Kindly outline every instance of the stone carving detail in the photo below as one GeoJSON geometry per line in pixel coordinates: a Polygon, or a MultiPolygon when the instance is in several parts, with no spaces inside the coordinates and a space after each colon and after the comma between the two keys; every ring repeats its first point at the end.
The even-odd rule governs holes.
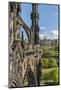
{"type": "Polygon", "coordinates": [[[41,58],[41,55],[42,51],[37,49],[39,46],[39,39],[38,34],[39,34],[38,19],[39,19],[38,10],[37,11],[38,7],[38,4],[32,4],[32,12],[31,16],[32,22],[32,28],[30,29],[19,14],[20,13],[21,15],[21,11],[20,9],[22,8],[19,8],[20,4],[18,3],[10,2],[9,5],[9,16],[10,14],[9,19],[9,28],[10,38],[9,36],[10,40],[9,53],[9,87],[19,87],[24,86],[24,82],[25,78],[27,78],[28,84],[28,86],[34,86],[39,85],[38,80],[37,82],[37,77],[36,73],[37,75],[36,71],[38,70],[36,70],[39,63],[39,58],[41,58]],[[23,27],[27,34],[28,39],[28,43],[21,41],[20,36],[20,34],[19,27],[23,27]],[[24,49],[22,45],[24,44],[24,49]],[[34,45],[35,43],[36,45],[36,46],[34,45]],[[34,38],[33,36],[34,34],[34,38]],[[26,48],[27,47],[29,48],[26,48]]]}

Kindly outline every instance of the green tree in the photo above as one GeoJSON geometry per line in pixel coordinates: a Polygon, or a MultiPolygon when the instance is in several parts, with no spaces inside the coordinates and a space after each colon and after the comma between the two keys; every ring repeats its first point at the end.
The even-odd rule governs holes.
{"type": "Polygon", "coordinates": [[[51,83],[51,76],[50,78],[51,74],[50,76],[50,71],[46,73],[42,76],[42,80],[44,80],[44,83],[47,85],[51,83]]]}
{"type": "Polygon", "coordinates": [[[49,77],[49,73],[45,73],[43,79],[44,81],[45,79],[45,84],[47,84],[49,77]]]}
{"type": "Polygon", "coordinates": [[[52,75],[51,80],[53,80],[53,81],[56,85],[58,82],[58,69],[56,67],[55,69],[51,71],[51,77],[52,75]]]}
{"type": "Polygon", "coordinates": [[[58,68],[53,68],[55,69],[49,70],[49,71],[44,73],[44,75],[42,72],[42,80],[44,80],[46,85],[57,84],[58,84],[58,68]]]}
{"type": "Polygon", "coordinates": [[[57,63],[56,59],[52,58],[49,60],[49,65],[50,69],[52,67],[57,67],[57,63]]]}
{"type": "Polygon", "coordinates": [[[50,61],[46,58],[45,57],[42,61],[42,67],[47,68],[48,68],[49,62],[50,61]]]}

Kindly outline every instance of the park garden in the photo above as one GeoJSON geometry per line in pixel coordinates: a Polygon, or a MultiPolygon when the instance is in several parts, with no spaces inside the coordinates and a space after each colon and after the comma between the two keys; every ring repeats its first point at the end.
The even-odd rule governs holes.
{"type": "Polygon", "coordinates": [[[59,83],[58,80],[59,82],[59,77],[58,79],[59,75],[59,54],[58,56],[59,52],[59,48],[57,47],[53,47],[43,46],[41,47],[43,52],[42,57],[40,61],[40,85],[54,85],[55,83],[55,85],[59,83]]]}

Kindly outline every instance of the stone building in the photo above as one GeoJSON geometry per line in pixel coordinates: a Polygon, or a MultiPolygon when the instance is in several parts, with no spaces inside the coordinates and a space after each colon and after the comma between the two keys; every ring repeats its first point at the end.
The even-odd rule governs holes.
{"type": "Polygon", "coordinates": [[[58,39],[52,39],[54,40],[48,39],[42,39],[44,40],[40,40],[40,46],[46,46],[53,47],[58,46],[58,39]]]}
{"type": "Polygon", "coordinates": [[[10,41],[9,44],[10,42],[9,47],[9,87],[18,87],[27,86],[24,83],[24,81],[27,77],[28,86],[35,86],[39,85],[39,80],[37,72],[38,71],[39,59],[40,61],[42,51],[38,49],[40,48],[38,48],[39,46],[39,37],[38,33],[39,35],[38,19],[39,18],[38,11],[38,4],[32,4],[32,12],[31,16],[32,22],[32,28],[30,29],[26,24],[22,18],[19,14],[20,12],[21,14],[21,11],[19,7],[20,7],[20,4],[19,3],[11,2],[9,4],[9,37],[10,41]],[[20,39],[20,32],[19,28],[20,28],[23,27],[27,34],[28,40],[28,44],[24,42],[24,41],[20,39]],[[24,44],[24,48],[23,46],[24,44]],[[34,48],[33,46],[34,44],[34,48]]]}

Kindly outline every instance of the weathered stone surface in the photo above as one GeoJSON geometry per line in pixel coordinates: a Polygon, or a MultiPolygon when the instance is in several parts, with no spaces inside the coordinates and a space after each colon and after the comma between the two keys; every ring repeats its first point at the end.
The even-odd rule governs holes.
{"type": "MultiPolygon", "coordinates": [[[[9,51],[9,60],[10,58],[9,63],[9,87],[17,87],[24,86],[24,82],[25,78],[27,78],[28,86],[34,86],[38,85],[37,79],[37,75],[36,71],[37,67],[36,67],[39,63],[39,59],[41,56],[41,52],[43,51],[39,50],[39,43],[38,45],[34,45],[33,47],[32,39],[33,39],[31,35],[30,37],[30,32],[31,28],[30,30],[29,28],[24,22],[21,17],[19,19],[19,16],[18,11],[17,11],[19,7],[17,9],[18,4],[17,3],[11,3],[10,5],[12,4],[13,6],[13,11],[12,9],[10,13],[9,26],[10,38],[9,36],[10,40],[9,51]],[[20,33],[19,28],[20,27],[22,26],[24,28],[27,33],[29,41],[31,40],[31,42],[26,43],[25,41],[23,44],[24,44],[24,48],[23,48],[21,43],[22,43],[20,37],[20,33]]],[[[33,8],[36,6],[36,10],[37,10],[37,6],[39,5],[33,5],[35,6],[32,5],[32,9],[33,8]]],[[[37,21],[33,23],[32,21],[33,25],[34,24],[38,23],[38,19],[37,21]]],[[[35,43],[38,43],[38,38],[37,38],[35,43]]],[[[37,16],[37,12],[33,10],[35,13],[37,16]]],[[[38,30],[36,34],[37,34],[38,37],[38,30]]],[[[36,18],[35,16],[34,20],[36,18]]],[[[33,11],[32,13],[34,14],[33,11]]],[[[35,29],[34,30],[36,33],[35,29]]],[[[33,18],[32,19],[33,21],[33,18]]],[[[34,29],[34,26],[33,27],[34,29]]],[[[34,32],[33,33],[34,35],[34,32]]]]}

